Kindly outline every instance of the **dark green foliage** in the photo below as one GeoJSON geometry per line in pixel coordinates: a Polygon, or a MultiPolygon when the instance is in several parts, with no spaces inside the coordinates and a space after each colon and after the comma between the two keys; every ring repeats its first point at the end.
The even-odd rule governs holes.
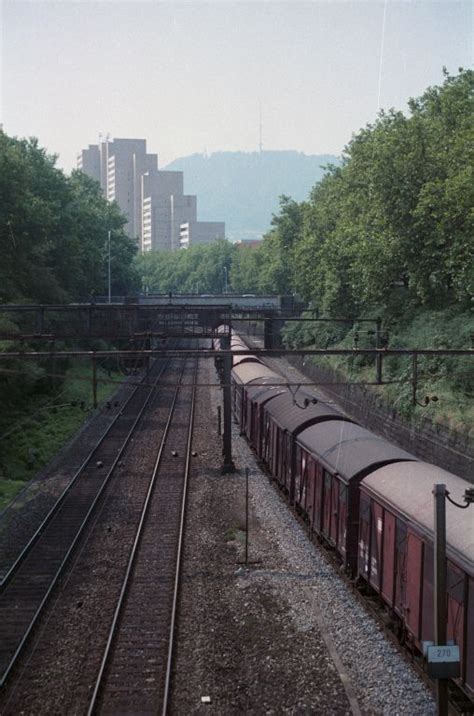
{"type": "MultiPolygon", "coordinates": [[[[90,380],[91,370],[89,364],[77,362],[65,370],[61,380],[57,380],[54,387],[37,385],[31,386],[29,392],[17,393],[9,406],[8,421],[0,421],[0,510],[2,505],[2,492],[7,496],[11,495],[8,488],[3,487],[5,482],[26,480],[31,477],[48,462],[63,445],[80,427],[90,414],[92,407],[92,392],[90,380]]],[[[98,398],[103,401],[115,388],[115,381],[120,381],[120,374],[99,368],[98,373],[98,398]]]]}
{"type": "Polygon", "coordinates": [[[138,285],[132,264],[137,245],[122,232],[125,220],[115,204],[110,204],[105,200],[97,183],[80,172],[74,172],[69,179],[55,165],[55,157],[47,155],[35,139],[21,140],[9,137],[0,130],[0,256],[0,302],[62,302],[87,298],[92,293],[105,293],[107,289],[107,232],[111,229],[113,236],[112,263],[113,293],[123,293],[138,285]]]}
{"type": "MultiPolygon", "coordinates": [[[[393,404],[397,411],[409,418],[429,418],[442,421],[456,429],[471,433],[474,429],[474,367],[471,357],[418,356],[418,378],[417,405],[412,405],[412,356],[386,356],[383,361],[383,380],[396,383],[376,389],[393,404]],[[437,401],[422,405],[426,396],[436,396],[437,401]]],[[[454,304],[443,310],[432,310],[422,305],[410,308],[405,315],[398,315],[385,322],[382,340],[392,348],[455,348],[464,349],[473,347],[474,337],[474,317],[470,311],[463,312],[454,304]]],[[[355,321],[353,327],[346,324],[306,322],[296,323],[287,322],[283,333],[285,344],[292,347],[351,348],[375,348],[375,325],[355,321]]],[[[375,381],[374,358],[363,356],[333,357],[307,358],[322,366],[336,369],[344,379],[359,382],[371,382],[375,381]]],[[[309,311],[303,315],[310,317],[309,311]]]]}
{"type": "MultiPolygon", "coordinates": [[[[314,188],[307,202],[297,203],[283,196],[280,209],[260,249],[252,255],[256,286],[261,290],[284,292],[295,290],[323,313],[345,317],[366,313],[375,305],[384,316],[399,315],[420,304],[436,310],[451,304],[467,310],[472,304],[474,281],[474,72],[461,70],[457,76],[446,76],[442,86],[428,89],[422,97],[409,103],[412,116],[406,117],[400,112],[381,112],[376,121],[359,132],[346,147],[342,166],[328,166],[323,180],[314,188]]],[[[245,271],[253,273],[248,264],[245,271]]]]}
{"type": "MultiPolygon", "coordinates": [[[[110,204],[105,200],[98,184],[78,171],[67,177],[55,166],[56,159],[39,146],[36,139],[18,140],[0,132],[0,303],[54,303],[87,300],[94,294],[104,294],[107,290],[108,231],[112,231],[112,290],[114,294],[123,294],[138,287],[138,278],[133,263],[137,245],[122,231],[126,221],[115,204],[110,204]]],[[[54,453],[86,416],[79,406],[61,408],[53,421],[54,412],[43,408],[54,402],[70,402],[69,364],[58,359],[54,365],[49,361],[37,362],[17,360],[0,361],[0,477],[23,479],[30,475],[54,453]],[[29,421],[18,431],[11,432],[12,424],[29,416],[29,421]]],[[[0,328],[16,329],[7,315],[0,312],[0,328]]],[[[14,345],[4,341],[0,346],[0,352],[8,351],[14,345]]],[[[11,484],[1,492],[7,498],[11,493],[11,484]]],[[[90,383],[84,382],[84,392],[90,394],[90,383]]]]}
{"type": "Polygon", "coordinates": [[[224,291],[227,271],[227,286],[230,290],[232,262],[235,256],[241,249],[225,240],[220,240],[211,244],[202,246],[192,247],[184,251],[172,252],[164,251],[144,253],[137,260],[137,268],[142,278],[143,285],[147,288],[149,292],[162,293],[172,292],[206,294],[219,294],[224,291]]]}

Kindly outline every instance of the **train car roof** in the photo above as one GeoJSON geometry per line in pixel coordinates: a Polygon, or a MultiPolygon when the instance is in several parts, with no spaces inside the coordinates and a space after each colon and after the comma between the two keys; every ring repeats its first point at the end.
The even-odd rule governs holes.
{"type": "MultiPolygon", "coordinates": [[[[463,496],[466,489],[472,486],[467,481],[432,464],[421,462],[411,462],[407,463],[396,463],[382,467],[367,476],[362,483],[363,488],[376,497],[406,516],[410,522],[432,535],[434,531],[434,497],[432,493],[434,484],[445,484],[452,498],[460,504],[464,504],[463,496]]],[[[460,509],[446,500],[446,536],[449,547],[464,557],[470,565],[470,571],[474,573],[474,507],[460,509]]]]}
{"type": "Polygon", "coordinates": [[[286,429],[291,433],[297,434],[314,423],[320,422],[324,420],[339,419],[344,419],[344,416],[331,406],[319,400],[316,404],[310,403],[304,408],[306,398],[310,402],[314,397],[313,395],[304,390],[300,389],[294,394],[288,390],[270,403],[266,410],[281,427],[286,429]]]}
{"type": "Polygon", "coordinates": [[[232,356],[232,360],[233,366],[236,366],[244,362],[256,362],[262,364],[262,363],[256,356],[249,354],[241,354],[243,355],[238,355],[232,356]]]}
{"type": "Polygon", "coordinates": [[[262,379],[269,376],[274,377],[275,382],[281,382],[283,378],[259,361],[257,362],[245,362],[235,366],[232,370],[232,375],[237,383],[246,384],[252,381],[257,381],[258,379],[262,379]]]}
{"type": "Polygon", "coordinates": [[[286,386],[284,384],[284,379],[280,375],[278,380],[272,376],[267,376],[256,380],[255,382],[260,383],[260,385],[252,385],[252,382],[247,385],[247,395],[252,402],[256,404],[261,404],[271,399],[272,400],[286,390],[286,386]],[[262,382],[265,385],[261,385],[262,382]]]}
{"type": "Polygon", "coordinates": [[[384,440],[359,425],[342,420],[336,421],[332,420],[315,424],[304,430],[299,434],[297,441],[309,451],[317,456],[331,472],[337,472],[342,479],[347,482],[389,462],[408,460],[417,460],[414,456],[384,440]]]}

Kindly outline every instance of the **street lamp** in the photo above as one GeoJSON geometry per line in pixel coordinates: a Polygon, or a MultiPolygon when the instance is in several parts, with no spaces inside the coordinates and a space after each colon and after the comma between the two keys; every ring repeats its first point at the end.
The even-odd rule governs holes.
{"type": "Polygon", "coordinates": [[[228,282],[227,281],[227,266],[224,265],[223,267],[224,275],[224,293],[227,293],[228,282]]]}

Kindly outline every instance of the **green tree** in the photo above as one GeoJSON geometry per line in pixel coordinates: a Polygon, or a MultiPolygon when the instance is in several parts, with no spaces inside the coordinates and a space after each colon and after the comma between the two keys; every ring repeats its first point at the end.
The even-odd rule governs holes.
{"type": "Polygon", "coordinates": [[[2,259],[0,266],[0,301],[62,302],[86,297],[91,293],[105,293],[107,289],[107,231],[113,231],[112,270],[114,292],[124,293],[138,286],[137,276],[132,262],[137,249],[135,242],[125,235],[123,229],[126,221],[116,206],[106,202],[98,184],[80,172],[75,172],[68,178],[55,166],[56,158],[40,148],[36,139],[20,140],[9,137],[0,130],[0,190],[2,198],[0,206],[0,248],[2,259]]]}

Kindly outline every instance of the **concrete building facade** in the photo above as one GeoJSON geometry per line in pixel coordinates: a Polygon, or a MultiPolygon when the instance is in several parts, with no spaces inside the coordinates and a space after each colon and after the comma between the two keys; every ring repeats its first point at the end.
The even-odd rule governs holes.
{"type": "Polygon", "coordinates": [[[158,169],[158,158],[156,154],[148,154],[146,150],[146,139],[140,139],[118,138],[111,141],[108,137],[97,145],[90,145],[78,155],[78,169],[98,180],[105,195],[109,201],[116,201],[128,220],[124,228],[127,234],[140,241],[142,224],[141,213],[142,200],[141,193],[141,178],[143,173],[158,169]]]}
{"type": "Polygon", "coordinates": [[[128,235],[137,239],[142,252],[153,250],[175,250],[193,243],[208,243],[218,237],[225,236],[225,225],[221,222],[197,222],[197,196],[183,194],[183,172],[158,170],[158,158],[156,154],[147,154],[146,139],[117,138],[112,140],[108,137],[97,145],[90,145],[78,155],[78,168],[99,182],[108,201],[116,201],[121,211],[128,218],[124,229],[128,235]],[[183,240],[182,226],[187,227],[183,240]]]}
{"type": "Polygon", "coordinates": [[[101,178],[101,158],[99,148],[97,145],[89,145],[88,149],[85,149],[80,152],[77,157],[77,168],[92,178],[99,182],[102,187],[101,178]]]}
{"type": "Polygon", "coordinates": [[[106,195],[109,201],[116,201],[122,211],[128,219],[125,229],[126,233],[133,238],[140,239],[141,213],[140,179],[144,170],[157,167],[157,155],[147,155],[146,148],[146,139],[116,139],[112,142],[107,142],[107,190],[106,195]]]}
{"type": "Polygon", "coordinates": [[[191,246],[213,243],[216,240],[225,238],[225,222],[203,222],[192,220],[181,223],[180,232],[180,248],[187,248],[191,246]]]}
{"type": "Polygon", "coordinates": [[[175,250],[179,248],[180,226],[184,221],[196,219],[197,205],[197,198],[193,196],[187,196],[183,194],[183,173],[178,171],[160,171],[156,170],[142,175],[142,238],[141,245],[142,251],[159,250],[175,250]]]}

